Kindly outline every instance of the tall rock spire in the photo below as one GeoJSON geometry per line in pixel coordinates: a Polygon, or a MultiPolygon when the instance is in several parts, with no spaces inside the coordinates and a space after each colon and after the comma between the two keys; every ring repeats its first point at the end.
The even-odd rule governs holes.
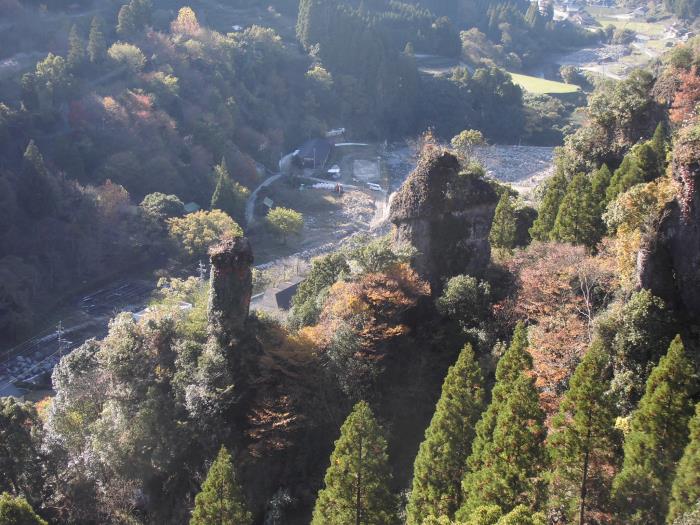
{"type": "Polygon", "coordinates": [[[440,293],[444,279],[460,274],[479,275],[490,262],[490,247],[488,239],[498,197],[494,189],[478,173],[462,172],[458,159],[445,149],[435,146],[428,146],[422,153],[418,165],[392,199],[389,218],[395,226],[393,236],[394,243],[411,245],[417,252],[412,263],[415,270],[430,283],[433,295],[440,293]]]}
{"type": "Polygon", "coordinates": [[[211,262],[210,289],[208,308],[208,321],[210,335],[216,337],[220,344],[225,347],[238,340],[244,329],[248,316],[252,290],[252,277],[251,266],[253,262],[253,256],[249,241],[244,237],[225,240],[210,249],[209,253],[211,262]]]}

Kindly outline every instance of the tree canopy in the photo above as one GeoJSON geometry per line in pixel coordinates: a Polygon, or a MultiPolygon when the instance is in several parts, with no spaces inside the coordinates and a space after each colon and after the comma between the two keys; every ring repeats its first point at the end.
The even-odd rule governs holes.
{"type": "Polygon", "coordinates": [[[365,401],[358,402],[341,427],[340,436],[336,442],[324,480],[324,488],[319,492],[313,514],[312,525],[345,525],[349,523],[355,523],[363,525],[391,525],[399,523],[396,514],[396,502],[390,491],[391,476],[386,447],[386,441],[370,407],[365,401]]]}
{"type": "Polygon", "coordinates": [[[202,485],[202,489],[195,499],[195,506],[189,525],[248,525],[252,523],[252,514],[248,511],[242,490],[236,477],[230,453],[222,446],[216,458],[210,467],[206,479],[202,485]]]}

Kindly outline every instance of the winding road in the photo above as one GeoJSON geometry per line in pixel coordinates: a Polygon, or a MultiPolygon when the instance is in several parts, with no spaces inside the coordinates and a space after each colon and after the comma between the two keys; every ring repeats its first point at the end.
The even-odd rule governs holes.
{"type": "Polygon", "coordinates": [[[275,173],[263,181],[250,195],[246,203],[245,212],[245,217],[246,227],[250,227],[253,221],[254,217],[254,208],[258,193],[263,188],[268,186],[274,182],[282,176],[282,173],[275,173]]]}

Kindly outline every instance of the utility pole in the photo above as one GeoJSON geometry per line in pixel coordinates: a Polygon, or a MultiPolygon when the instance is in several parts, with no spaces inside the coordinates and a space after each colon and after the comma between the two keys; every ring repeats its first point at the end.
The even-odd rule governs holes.
{"type": "Polygon", "coordinates": [[[65,341],[63,340],[64,331],[62,324],[62,321],[59,321],[56,332],[57,336],[58,350],[60,356],[64,355],[63,354],[65,341]]]}

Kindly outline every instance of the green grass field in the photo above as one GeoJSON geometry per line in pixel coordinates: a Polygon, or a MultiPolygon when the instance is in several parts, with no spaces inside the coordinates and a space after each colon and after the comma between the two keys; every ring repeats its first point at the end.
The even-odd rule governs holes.
{"type": "Polygon", "coordinates": [[[618,29],[628,29],[642,35],[645,35],[651,38],[661,38],[665,32],[666,24],[658,22],[653,23],[641,21],[623,20],[605,17],[596,17],[596,20],[604,27],[608,25],[612,25],[618,29]]]}
{"type": "Polygon", "coordinates": [[[563,83],[516,73],[510,73],[513,79],[513,82],[519,85],[523,90],[537,94],[560,94],[573,93],[579,91],[579,87],[575,85],[563,83]]]}

